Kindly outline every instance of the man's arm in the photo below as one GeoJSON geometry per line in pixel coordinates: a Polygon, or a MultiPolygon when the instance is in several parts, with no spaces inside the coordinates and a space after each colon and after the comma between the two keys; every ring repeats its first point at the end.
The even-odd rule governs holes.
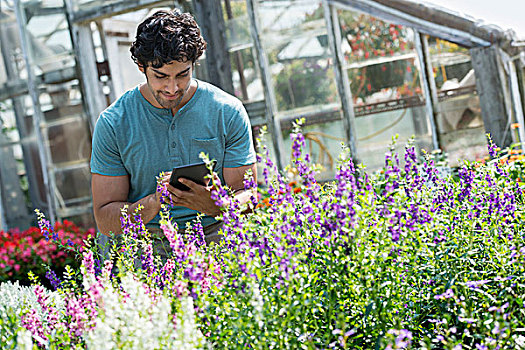
{"type": "Polygon", "coordinates": [[[245,204],[251,202],[251,196],[257,198],[257,188],[255,187],[249,190],[244,190],[244,177],[247,171],[251,170],[253,177],[254,184],[257,184],[257,167],[256,163],[250,165],[233,168],[223,168],[223,174],[226,184],[234,191],[234,195],[236,199],[238,199],[241,204],[245,204]]]}
{"type": "MultiPolygon", "coordinates": [[[[212,216],[217,216],[220,212],[220,208],[216,206],[214,201],[211,197],[211,188],[199,185],[187,179],[180,178],[179,181],[190,188],[190,191],[182,191],[175,188],[167,183],[167,187],[171,195],[172,201],[174,205],[183,206],[203,213],[212,216]]],[[[235,198],[239,200],[242,205],[250,202],[252,196],[257,197],[256,188],[246,191],[244,188],[244,176],[247,171],[251,169],[256,184],[257,182],[257,171],[256,164],[253,164],[244,166],[232,168],[223,168],[223,174],[225,182],[234,192],[235,198]]],[[[162,181],[169,182],[169,174],[168,173],[162,181]]]]}
{"type": "Polygon", "coordinates": [[[160,210],[160,202],[158,193],[154,193],[145,197],[134,203],[127,202],[127,198],[129,191],[129,176],[106,176],[92,173],[92,191],[95,220],[99,231],[104,234],[109,235],[111,231],[115,234],[122,234],[120,218],[121,216],[121,209],[128,204],[128,213],[133,213],[138,206],[142,204],[143,208],[140,212],[144,223],[148,223],[157,215],[160,210]]]}

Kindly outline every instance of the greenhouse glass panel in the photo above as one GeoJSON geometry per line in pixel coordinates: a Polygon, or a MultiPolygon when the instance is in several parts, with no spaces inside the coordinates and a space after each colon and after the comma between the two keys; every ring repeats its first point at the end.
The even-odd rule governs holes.
{"type": "Polygon", "coordinates": [[[248,17],[246,0],[222,0],[222,7],[226,30],[227,43],[230,50],[234,48],[251,46],[253,45],[252,40],[249,16],[248,17]]]}
{"type": "Polygon", "coordinates": [[[55,124],[49,126],[48,129],[49,147],[52,161],[55,165],[62,163],[80,161],[88,162],[91,150],[91,140],[90,136],[87,132],[87,126],[85,121],[81,119],[70,119],[63,123],[55,124]]]}
{"type": "MultiPolygon", "coordinates": [[[[27,73],[25,70],[25,65],[24,58],[22,53],[20,35],[19,36],[18,26],[12,1],[0,0],[0,48],[1,52],[0,59],[0,84],[10,83],[12,84],[18,79],[27,79],[27,73]]],[[[21,88],[26,87],[25,84],[17,84],[15,85],[21,88]]],[[[11,87],[7,92],[11,93],[15,90],[11,87]]],[[[0,90],[7,88],[5,85],[4,87],[0,87],[0,90]]]]}
{"type": "Polygon", "coordinates": [[[235,96],[244,102],[260,101],[264,99],[264,92],[262,83],[254,53],[253,47],[247,47],[247,48],[234,51],[230,51],[230,58],[232,70],[232,77],[235,96]]]}
{"type": "Polygon", "coordinates": [[[4,135],[0,133],[0,158],[2,161],[0,165],[0,175],[2,179],[0,186],[0,190],[2,197],[0,198],[6,221],[8,227],[26,227],[32,213],[32,209],[30,203],[29,191],[27,175],[23,160],[20,155],[21,151],[19,144],[5,145],[5,140],[4,135]]]}
{"type": "Polygon", "coordinates": [[[230,57],[234,90],[234,95],[244,102],[257,101],[264,100],[264,93],[262,83],[255,56],[251,33],[250,22],[247,12],[246,0],[222,0],[223,13],[226,27],[226,38],[230,57]]]}
{"type": "Polygon", "coordinates": [[[433,150],[428,116],[425,109],[425,102],[420,74],[420,65],[414,43],[415,32],[410,28],[388,23],[369,15],[347,10],[339,10],[338,15],[341,32],[344,42],[342,46],[348,77],[353,98],[358,154],[361,161],[371,170],[380,168],[384,162],[384,154],[388,150],[394,136],[398,136],[396,150],[402,151],[407,141],[414,136],[417,149],[433,150]]]}
{"type": "Polygon", "coordinates": [[[282,152],[285,164],[290,162],[291,156],[290,130],[293,121],[305,117],[305,130],[311,139],[307,149],[312,149],[312,161],[323,169],[319,176],[320,180],[333,178],[334,168],[332,160],[337,158],[341,149],[339,140],[343,140],[341,122],[341,107],[336,85],[331,49],[329,45],[323,3],[319,1],[260,1],[258,5],[258,15],[261,25],[263,47],[267,56],[277,111],[277,117],[282,125],[285,148],[282,152]],[[335,139],[325,136],[334,135],[335,139]]]}
{"type": "Polygon", "coordinates": [[[91,198],[91,186],[90,188],[91,177],[89,165],[86,164],[81,166],[58,170],[55,173],[56,180],[59,191],[58,197],[59,207],[64,207],[75,206],[82,202],[91,198]]]}
{"type": "Polygon", "coordinates": [[[40,189],[44,196],[38,196],[33,189],[32,199],[35,206],[46,211],[41,203],[45,200],[50,220],[60,219],[71,212],[79,213],[91,213],[91,207],[83,204],[73,207],[86,198],[85,193],[81,194],[82,198],[72,198],[77,192],[86,190],[70,186],[81,186],[89,188],[89,184],[78,180],[70,182],[65,174],[70,174],[74,169],[88,168],[91,136],[77,72],[76,62],[63,1],[20,1],[18,5],[21,24],[18,28],[21,32],[21,46],[24,65],[27,61],[31,70],[25,73],[29,77],[28,94],[19,104],[16,112],[18,129],[25,128],[25,137],[20,131],[21,137],[32,141],[22,144],[23,154],[31,187],[40,189]],[[34,124],[38,124],[38,130],[34,129],[34,124]],[[44,168],[45,174],[41,172],[40,168],[44,168]]]}
{"type": "Polygon", "coordinates": [[[61,119],[80,118],[88,118],[83,115],[84,111],[82,101],[79,81],[75,79],[75,80],[57,84],[42,84],[38,87],[40,92],[39,100],[46,122],[58,123],[61,119]]]}
{"type": "Polygon", "coordinates": [[[487,143],[484,124],[481,115],[480,103],[476,88],[476,81],[474,71],[472,67],[470,53],[467,49],[447,41],[429,36],[428,40],[434,80],[438,91],[439,109],[437,120],[442,150],[447,154],[451,166],[458,166],[458,160],[471,160],[481,159],[488,156],[487,143]]]}
{"type": "Polygon", "coordinates": [[[304,110],[317,109],[323,106],[337,103],[337,92],[334,80],[333,68],[331,64],[331,52],[328,45],[327,32],[322,2],[316,1],[261,1],[258,8],[258,15],[261,22],[263,46],[269,62],[278,111],[287,113],[296,112],[300,115],[304,110]]]}
{"type": "Polygon", "coordinates": [[[21,137],[19,131],[17,127],[16,117],[14,111],[11,98],[0,102],[0,135],[2,138],[1,143],[18,143],[21,137]]]}
{"type": "Polygon", "coordinates": [[[66,16],[64,7],[62,1],[58,1],[49,3],[44,1],[34,1],[30,2],[22,2],[21,7],[25,14],[24,33],[30,46],[30,60],[35,64],[34,71],[37,76],[42,74],[51,72],[62,71],[66,68],[75,66],[75,59],[66,16]]]}
{"type": "MultiPolygon", "coordinates": [[[[36,137],[34,132],[32,115],[34,110],[31,99],[27,94],[10,99],[0,101],[0,112],[2,128],[0,139],[0,146],[4,147],[1,159],[2,159],[1,166],[13,169],[16,167],[16,172],[20,178],[19,183],[20,187],[19,191],[28,193],[34,208],[45,208],[47,204],[45,189],[43,185],[43,178],[36,137]]],[[[3,186],[10,186],[14,192],[13,181],[9,181],[11,185],[6,185],[8,179],[5,175],[0,177],[3,186]]]]}

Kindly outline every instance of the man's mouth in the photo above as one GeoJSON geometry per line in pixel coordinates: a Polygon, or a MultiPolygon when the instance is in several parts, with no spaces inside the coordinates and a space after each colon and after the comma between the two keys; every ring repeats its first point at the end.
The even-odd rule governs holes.
{"type": "Polygon", "coordinates": [[[168,94],[164,92],[160,93],[163,95],[165,99],[170,100],[175,100],[179,98],[180,98],[181,94],[180,93],[172,94],[168,94]]]}

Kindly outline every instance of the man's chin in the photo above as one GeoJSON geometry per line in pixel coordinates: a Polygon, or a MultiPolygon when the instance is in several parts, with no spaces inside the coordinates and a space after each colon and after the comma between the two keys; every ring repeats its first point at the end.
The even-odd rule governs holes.
{"type": "Polygon", "coordinates": [[[178,100],[165,101],[167,100],[162,100],[161,106],[166,109],[171,109],[176,107],[180,104],[181,100],[182,99],[176,99],[178,100]]]}

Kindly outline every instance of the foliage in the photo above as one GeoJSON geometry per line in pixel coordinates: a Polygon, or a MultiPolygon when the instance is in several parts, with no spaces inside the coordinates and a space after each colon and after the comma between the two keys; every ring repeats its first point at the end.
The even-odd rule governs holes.
{"type": "Polygon", "coordinates": [[[282,71],[276,76],[275,81],[276,97],[278,106],[280,110],[287,110],[307,106],[311,106],[335,102],[334,96],[337,96],[333,82],[333,73],[329,66],[322,67],[316,60],[307,59],[303,60],[295,60],[285,65],[282,71]]]}
{"type": "MultiPolygon", "coordinates": [[[[217,179],[212,177],[213,197],[223,208],[224,238],[219,244],[204,245],[203,228],[198,222],[183,237],[168,217],[168,200],[163,206],[161,227],[171,248],[169,256],[163,259],[155,255],[151,236],[137,212],[130,214],[124,208],[122,244],[98,271],[92,249],[83,251],[82,284],[62,283],[59,290],[64,299],[63,311],[45,298],[43,289],[36,287],[37,302],[45,316],[39,316],[35,308],[27,307],[18,322],[32,334],[33,342],[41,347],[58,347],[63,344],[78,348],[102,346],[124,348],[140,347],[146,338],[150,348],[173,347],[235,349],[316,349],[337,348],[356,349],[393,348],[452,349],[495,349],[524,347],[525,321],[525,257],[523,191],[509,173],[508,165],[499,161],[493,144],[488,151],[494,159],[485,163],[466,163],[459,169],[457,179],[439,173],[431,159],[418,163],[414,147],[409,143],[406,148],[403,166],[393,148],[387,153],[383,171],[369,175],[364,168],[353,164],[347,150],[343,149],[334,183],[316,183],[308,154],[303,154],[304,136],[296,129],[293,135],[293,167],[297,169],[300,179],[294,189],[264,153],[257,156],[264,168],[261,175],[266,187],[260,190],[268,200],[248,214],[217,179]]],[[[248,190],[256,184],[248,176],[244,185],[248,190]]],[[[251,208],[257,204],[252,197],[251,208]]]]}
{"type": "Polygon", "coordinates": [[[342,36],[347,41],[350,51],[345,54],[345,59],[352,63],[362,62],[362,66],[348,70],[348,75],[353,96],[365,100],[368,96],[386,89],[391,89],[395,91],[393,98],[422,94],[419,85],[419,74],[413,58],[395,58],[403,54],[413,52],[415,44],[410,40],[411,34],[408,28],[400,25],[390,24],[372,16],[351,11],[339,10],[338,15],[342,36]],[[372,63],[374,59],[379,61],[372,63]]]}
{"type": "Polygon", "coordinates": [[[55,271],[61,273],[67,264],[74,269],[79,268],[79,261],[76,257],[76,253],[70,248],[74,246],[81,247],[85,245],[84,240],[94,236],[94,229],[84,230],[78,227],[71,222],[66,220],[55,224],[51,231],[44,231],[44,236],[40,228],[31,227],[27,230],[21,231],[14,229],[7,231],[0,231],[0,282],[9,281],[17,281],[28,286],[31,282],[28,278],[29,270],[44,282],[49,280],[45,277],[48,270],[47,265],[51,265],[55,271]]]}
{"type": "Polygon", "coordinates": [[[1,129],[2,133],[6,134],[6,129],[5,122],[1,113],[2,112],[6,111],[5,110],[4,102],[2,101],[0,101],[0,119],[1,129]]]}
{"type": "MultiPolygon", "coordinates": [[[[515,147],[518,145],[514,145],[500,152],[499,156],[497,160],[500,164],[500,165],[505,167],[508,171],[509,178],[515,181],[521,186],[525,186],[525,156],[522,149],[515,147]]],[[[485,159],[480,161],[485,162],[485,159]]]]}
{"type": "MultiPolygon", "coordinates": [[[[346,59],[352,62],[364,61],[384,57],[393,57],[397,55],[413,51],[413,43],[408,40],[409,36],[408,30],[403,26],[386,23],[376,18],[363,14],[358,15],[346,11],[341,13],[340,20],[342,35],[346,38],[351,50],[346,59]]],[[[361,68],[353,69],[348,71],[354,96],[363,98],[383,89],[390,88],[396,89],[399,94],[411,96],[415,93],[420,93],[418,73],[413,59],[395,59],[381,63],[366,65],[361,68]]]]}
{"type": "MultiPolygon", "coordinates": [[[[44,316],[40,307],[35,292],[37,287],[21,286],[17,280],[15,283],[8,281],[0,284],[0,343],[3,349],[7,348],[12,349],[19,347],[23,342],[27,344],[31,342],[31,336],[30,332],[23,328],[19,318],[22,311],[28,307],[34,308],[40,318],[44,316]]],[[[62,298],[55,292],[45,291],[46,297],[58,305],[62,305],[62,298]]]]}
{"type": "MultiPolygon", "coordinates": [[[[354,11],[340,10],[337,13],[341,30],[341,36],[346,39],[350,49],[345,58],[349,63],[364,62],[362,67],[347,70],[353,97],[364,99],[368,96],[388,88],[396,89],[396,98],[403,96],[411,96],[422,93],[419,86],[418,73],[413,59],[391,59],[376,63],[369,63],[365,62],[376,59],[393,57],[414,51],[414,45],[410,38],[411,34],[407,28],[400,25],[390,24],[372,16],[354,11]]],[[[324,17],[322,4],[315,12],[307,16],[306,20],[320,19],[324,17]]]]}

